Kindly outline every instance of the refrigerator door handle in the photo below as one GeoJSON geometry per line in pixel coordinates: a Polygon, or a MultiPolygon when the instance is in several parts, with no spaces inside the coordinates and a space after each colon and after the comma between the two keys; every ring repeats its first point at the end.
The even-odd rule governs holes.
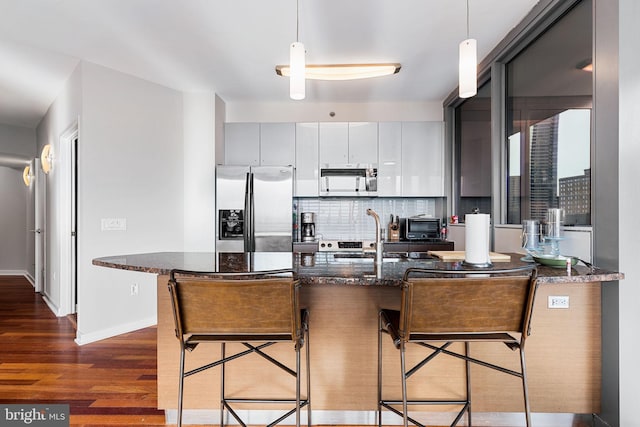
{"type": "Polygon", "coordinates": [[[256,248],[255,237],[255,211],[254,188],[254,173],[252,172],[250,173],[249,188],[249,192],[250,214],[250,230],[249,239],[250,245],[247,251],[250,252],[255,252],[256,248]]]}
{"type": "Polygon", "coordinates": [[[245,213],[243,233],[244,245],[244,252],[251,252],[251,240],[253,223],[252,218],[253,217],[252,212],[251,195],[252,191],[251,187],[252,175],[249,171],[246,175],[245,186],[244,213],[245,213]]]}

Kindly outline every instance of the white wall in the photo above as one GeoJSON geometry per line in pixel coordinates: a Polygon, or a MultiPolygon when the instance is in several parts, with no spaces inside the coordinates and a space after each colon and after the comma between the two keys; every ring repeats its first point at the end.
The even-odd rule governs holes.
{"type": "Polygon", "coordinates": [[[215,160],[216,98],[214,93],[185,93],[183,97],[184,109],[184,217],[185,228],[184,245],[185,251],[199,251],[212,252],[215,248],[215,160]]]}
{"type": "Polygon", "coordinates": [[[156,323],[156,284],[154,275],[112,270],[91,265],[92,259],[103,256],[160,251],[182,251],[184,247],[184,212],[183,95],[179,92],[84,61],[82,65],[82,107],[79,148],[78,301],[78,342],[84,343],[156,323]],[[101,218],[126,218],[126,231],[101,231],[101,218]],[[133,282],[139,285],[139,295],[133,297],[130,291],[133,282]]]}
{"type": "Polygon", "coordinates": [[[43,238],[46,246],[43,294],[47,302],[55,314],[67,314],[60,312],[62,304],[59,278],[60,250],[59,252],[60,242],[59,214],[60,206],[58,201],[62,192],[67,190],[59,188],[60,169],[56,158],[61,148],[59,143],[60,136],[70,125],[77,123],[81,108],[81,68],[77,67],[66,83],[61,93],[49,108],[45,116],[38,125],[36,129],[37,143],[37,150],[39,154],[45,144],[51,144],[54,156],[53,167],[50,173],[44,176],[45,180],[46,205],[45,210],[46,221],[43,238]]]}
{"type": "Polygon", "coordinates": [[[637,230],[638,226],[637,213],[640,209],[640,198],[637,185],[640,181],[640,169],[637,164],[640,157],[640,130],[637,123],[640,116],[640,75],[638,71],[640,64],[636,41],[640,39],[640,3],[636,0],[619,0],[619,177],[619,252],[620,256],[619,267],[626,277],[619,283],[620,365],[620,426],[638,425],[637,403],[640,392],[640,367],[637,362],[637,356],[640,351],[640,343],[637,337],[637,328],[640,323],[640,311],[637,306],[640,299],[640,264],[638,263],[637,252],[640,245],[640,235],[637,230]]]}
{"type": "Polygon", "coordinates": [[[441,102],[390,103],[309,103],[302,101],[277,102],[267,103],[234,102],[226,104],[226,122],[297,122],[334,121],[338,122],[349,121],[443,121],[443,110],[441,102]],[[335,116],[331,117],[329,112],[334,112],[335,116]]]}
{"type": "Polygon", "coordinates": [[[90,63],[81,62],[37,129],[39,148],[48,143],[53,144],[54,160],[53,170],[47,177],[47,264],[45,296],[54,312],[61,316],[72,310],[68,283],[60,283],[61,260],[59,250],[66,236],[61,235],[64,206],[59,202],[65,199],[61,181],[64,166],[60,136],[72,126],[79,126],[78,165],[78,322],[77,341],[82,344],[148,326],[156,323],[156,277],[150,274],[115,270],[91,265],[92,259],[103,256],[159,251],[182,251],[184,247],[184,196],[185,182],[184,167],[183,98],[182,93],[90,63]],[[101,218],[126,218],[126,231],[101,231],[101,218]],[[139,295],[131,296],[131,286],[138,283],[139,295]]]}

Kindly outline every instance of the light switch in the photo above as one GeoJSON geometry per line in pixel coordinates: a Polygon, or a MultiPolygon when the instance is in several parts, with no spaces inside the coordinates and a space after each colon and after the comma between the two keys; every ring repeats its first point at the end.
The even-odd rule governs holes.
{"type": "Polygon", "coordinates": [[[126,218],[101,218],[101,231],[126,231],[126,218]]]}

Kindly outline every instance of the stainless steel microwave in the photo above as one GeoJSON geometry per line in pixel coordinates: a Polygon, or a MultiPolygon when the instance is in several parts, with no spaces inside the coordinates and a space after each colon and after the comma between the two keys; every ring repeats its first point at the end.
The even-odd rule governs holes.
{"type": "Polygon", "coordinates": [[[404,218],[401,222],[401,236],[408,240],[421,240],[440,239],[440,218],[414,217],[410,217],[408,218],[404,218]]]}
{"type": "Polygon", "coordinates": [[[377,165],[371,164],[344,164],[340,165],[326,164],[320,168],[320,182],[319,195],[324,197],[359,196],[377,196],[377,165]]]}

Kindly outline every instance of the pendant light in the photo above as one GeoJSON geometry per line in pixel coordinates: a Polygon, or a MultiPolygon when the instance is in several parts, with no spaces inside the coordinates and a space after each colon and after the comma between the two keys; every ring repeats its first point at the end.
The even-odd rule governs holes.
{"type": "MultiPolygon", "coordinates": [[[[332,81],[353,80],[371,78],[397,74],[401,68],[401,64],[397,63],[363,63],[359,64],[337,64],[317,65],[313,64],[309,65],[305,64],[305,78],[309,80],[321,80],[332,81]]],[[[276,65],[275,70],[277,75],[284,76],[291,76],[290,65],[276,65]]]]}
{"type": "Polygon", "coordinates": [[[298,0],[296,0],[296,42],[292,43],[290,47],[290,98],[294,100],[301,100],[305,98],[305,51],[304,44],[299,42],[299,7],[298,0]]]}
{"type": "Polygon", "coordinates": [[[467,14],[466,18],[467,32],[467,39],[461,42],[459,46],[459,98],[468,98],[476,95],[477,91],[477,40],[469,38],[469,0],[467,0],[466,6],[467,14]]]}

